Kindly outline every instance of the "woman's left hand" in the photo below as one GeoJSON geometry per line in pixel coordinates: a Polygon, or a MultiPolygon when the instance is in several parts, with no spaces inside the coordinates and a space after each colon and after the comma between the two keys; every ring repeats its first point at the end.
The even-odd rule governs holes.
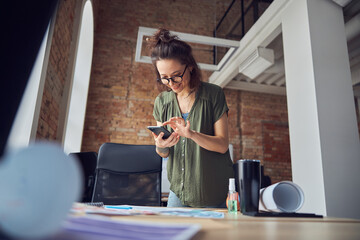
{"type": "Polygon", "coordinates": [[[185,121],[183,118],[179,117],[172,117],[167,121],[163,123],[163,126],[168,125],[179,135],[183,137],[190,138],[191,138],[193,132],[190,129],[190,123],[188,120],[185,125],[185,121]]]}

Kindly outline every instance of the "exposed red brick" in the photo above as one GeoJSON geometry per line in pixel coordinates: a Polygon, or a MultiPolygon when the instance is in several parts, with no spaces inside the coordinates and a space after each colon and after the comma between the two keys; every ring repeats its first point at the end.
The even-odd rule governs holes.
{"type": "Polygon", "coordinates": [[[65,81],[68,76],[66,75],[69,64],[70,47],[72,39],[73,18],[69,18],[70,15],[74,15],[76,0],[69,0],[65,1],[59,1],[59,6],[56,15],[53,37],[51,45],[49,60],[44,88],[44,92],[43,96],[37,133],[37,139],[56,140],[59,115],[59,110],[62,99],[64,89],[65,81]]]}
{"type": "MultiPolygon", "coordinates": [[[[154,144],[153,138],[145,126],[155,124],[152,114],[154,100],[158,93],[155,84],[155,77],[152,65],[134,61],[138,27],[163,27],[176,31],[211,36],[216,25],[229,5],[231,1],[207,0],[178,0],[174,1],[136,0],[132,1],[120,0],[113,1],[109,0],[100,1],[94,0],[93,5],[95,21],[95,27],[94,50],[82,147],[82,151],[97,151],[103,142],[111,142],[135,144],[154,144]]],[[[245,158],[260,159],[265,168],[265,174],[270,176],[273,182],[285,180],[291,180],[291,168],[286,97],[275,95],[224,89],[229,109],[228,117],[230,142],[234,148],[234,161],[245,158]]],[[[78,0],[68,0],[59,2],[50,54],[37,134],[37,139],[45,139],[54,140],[58,134],[60,104],[62,100],[65,83],[70,77],[66,75],[73,66],[69,66],[70,45],[74,39],[73,33],[74,21],[79,13],[75,12],[75,6],[78,0]]],[[[198,44],[192,44],[194,55],[198,61],[212,63],[213,59],[212,48],[198,44]]],[[[239,5],[234,5],[233,12],[229,12],[229,18],[225,21],[223,26],[228,26],[239,12],[239,5]]],[[[211,72],[203,71],[203,80],[207,82],[211,72]]],[[[218,30],[218,37],[223,37],[224,28],[218,30]]],[[[225,51],[219,49],[219,59],[225,51]]]]}

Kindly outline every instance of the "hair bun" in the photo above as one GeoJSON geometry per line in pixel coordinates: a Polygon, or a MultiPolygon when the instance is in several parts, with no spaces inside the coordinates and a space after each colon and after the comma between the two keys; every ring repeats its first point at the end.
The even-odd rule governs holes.
{"type": "Polygon", "coordinates": [[[162,29],[164,28],[160,29],[156,32],[154,36],[163,42],[169,42],[173,40],[174,38],[175,40],[175,36],[171,36],[169,31],[166,29],[162,29]]]}
{"type": "Polygon", "coordinates": [[[146,40],[149,44],[149,48],[153,48],[162,43],[168,43],[174,40],[174,39],[178,39],[176,35],[171,35],[169,30],[168,30],[164,28],[159,28],[154,34],[152,37],[146,39],[146,40]]]}

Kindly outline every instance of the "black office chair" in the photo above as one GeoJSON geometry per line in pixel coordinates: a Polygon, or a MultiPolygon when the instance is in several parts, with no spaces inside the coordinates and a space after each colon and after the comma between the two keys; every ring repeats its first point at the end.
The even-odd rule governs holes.
{"type": "Polygon", "coordinates": [[[118,205],[125,204],[132,205],[157,206],[161,206],[161,182],[162,158],[156,153],[154,145],[133,145],[113,143],[104,143],[100,148],[98,154],[98,159],[96,171],[96,178],[92,202],[102,202],[107,205],[118,205]]]}
{"type": "Polygon", "coordinates": [[[76,157],[78,159],[83,171],[84,178],[83,193],[82,197],[81,202],[91,202],[92,198],[95,180],[96,169],[97,161],[97,153],[95,152],[77,152],[75,153],[70,153],[69,155],[76,157]]]}

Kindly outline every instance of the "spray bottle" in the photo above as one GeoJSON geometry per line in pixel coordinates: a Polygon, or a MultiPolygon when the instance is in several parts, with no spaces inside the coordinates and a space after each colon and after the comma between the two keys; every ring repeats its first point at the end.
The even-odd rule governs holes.
{"type": "Polygon", "coordinates": [[[230,178],[229,181],[229,190],[226,203],[228,208],[228,212],[231,213],[237,213],[239,207],[239,203],[238,194],[235,189],[235,180],[234,178],[230,178]]]}

